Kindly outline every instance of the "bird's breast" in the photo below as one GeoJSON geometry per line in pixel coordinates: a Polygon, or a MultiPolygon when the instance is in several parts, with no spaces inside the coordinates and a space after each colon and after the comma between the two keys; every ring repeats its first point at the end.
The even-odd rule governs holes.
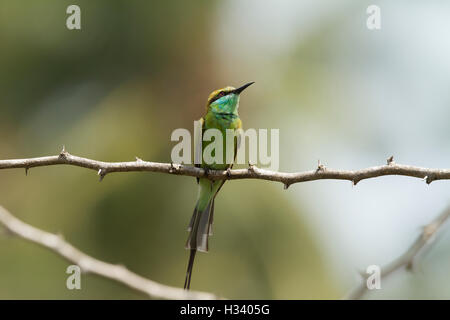
{"type": "Polygon", "coordinates": [[[240,128],[240,120],[238,115],[234,113],[227,113],[224,112],[220,113],[214,113],[210,115],[212,116],[206,117],[205,122],[206,128],[215,128],[220,130],[229,129],[236,129],[240,128]]]}

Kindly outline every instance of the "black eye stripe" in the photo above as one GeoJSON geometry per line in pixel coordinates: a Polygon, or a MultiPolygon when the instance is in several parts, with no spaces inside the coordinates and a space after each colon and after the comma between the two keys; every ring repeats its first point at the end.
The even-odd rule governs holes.
{"type": "Polygon", "coordinates": [[[212,100],[211,98],[211,102],[209,103],[211,103],[220,98],[227,95],[229,93],[227,93],[223,91],[219,92],[212,100]]]}

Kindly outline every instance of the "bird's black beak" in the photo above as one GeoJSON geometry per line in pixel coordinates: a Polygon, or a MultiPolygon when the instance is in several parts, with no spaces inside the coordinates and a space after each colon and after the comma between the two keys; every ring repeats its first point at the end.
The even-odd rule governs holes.
{"type": "Polygon", "coordinates": [[[234,90],[234,93],[239,94],[246,89],[246,88],[255,83],[256,82],[250,82],[234,90]]]}

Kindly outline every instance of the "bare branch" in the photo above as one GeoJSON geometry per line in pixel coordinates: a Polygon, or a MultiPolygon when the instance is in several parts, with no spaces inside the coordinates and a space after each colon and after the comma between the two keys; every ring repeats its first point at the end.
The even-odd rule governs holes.
{"type": "MultiPolygon", "coordinates": [[[[423,228],[423,232],[421,234],[409,248],[408,250],[392,262],[381,268],[381,278],[384,279],[389,275],[403,268],[410,270],[413,268],[414,261],[419,254],[421,252],[432,244],[438,232],[450,216],[450,207],[434,220],[423,228]]],[[[346,299],[361,299],[368,290],[366,285],[367,279],[366,275],[362,274],[364,278],[360,285],[356,287],[347,295],[346,299]]]]}
{"type": "Polygon", "coordinates": [[[125,267],[121,265],[115,265],[98,260],[82,252],[67,242],[60,236],[43,231],[23,222],[12,215],[5,209],[0,206],[0,224],[4,225],[9,232],[20,237],[49,249],[54,252],[80,267],[82,271],[95,274],[116,281],[156,299],[218,299],[218,297],[210,293],[203,292],[189,291],[179,288],[172,287],[164,285],[138,275],[130,271],[125,267]]]}
{"type": "Polygon", "coordinates": [[[383,176],[392,175],[397,175],[413,177],[424,179],[428,185],[435,180],[446,180],[450,179],[450,169],[435,169],[411,166],[398,164],[393,161],[393,157],[389,158],[386,165],[376,166],[358,170],[342,170],[330,169],[319,163],[318,167],[314,170],[294,173],[277,172],[258,168],[251,164],[248,169],[240,169],[220,171],[216,170],[206,170],[192,166],[170,163],[161,163],[144,161],[138,158],[134,161],[126,162],[104,162],[76,156],[69,154],[64,148],[59,155],[26,159],[0,160],[0,169],[25,168],[25,170],[35,167],[58,165],[70,165],[77,166],[94,170],[98,173],[101,181],[107,174],[115,172],[127,172],[138,171],[157,172],[196,177],[207,177],[212,180],[257,179],[280,182],[287,186],[295,183],[325,179],[348,180],[356,185],[361,180],[383,176]]]}
{"type": "MultiPolygon", "coordinates": [[[[71,155],[63,148],[60,155],[25,159],[0,160],[0,169],[24,168],[26,173],[30,168],[57,165],[71,165],[91,169],[96,171],[101,181],[107,174],[115,172],[136,172],[141,171],[156,172],[196,177],[206,177],[213,180],[258,179],[279,182],[287,189],[291,184],[325,179],[348,180],[355,186],[360,180],[390,175],[397,175],[421,178],[428,184],[436,180],[450,180],[450,169],[434,169],[398,164],[394,162],[393,156],[389,157],[384,165],[357,170],[342,170],[330,169],[319,162],[315,170],[293,173],[277,172],[259,168],[252,164],[246,169],[224,170],[206,170],[192,166],[170,163],[148,162],[136,157],[136,161],[124,162],[105,162],[71,155]]],[[[0,223],[4,224],[8,230],[24,238],[53,250],[72,262],[77,263],[82,269],[123,283],[130,287],[147,294],[152,297],[174,299],[213,299],[217,297],[209,293],[187,292],[181,289],[166,286],[136,275],[122,266],[109,264],[88,256],[78,250],[57,236],[40,230],[26,224],[17,219],[0,207],[0,223]]],[[[440,227],[450,215],[450,209],[437,219],[425,227],[424,232],[409,249],[406,253],[382,269],[383,278],[402,267],[410,267],[414,258],[431,240],[440,227]]],[[[351,299],[357,299],[362,297],[366,291],[365,281],[347,296],[351,299]]]]}

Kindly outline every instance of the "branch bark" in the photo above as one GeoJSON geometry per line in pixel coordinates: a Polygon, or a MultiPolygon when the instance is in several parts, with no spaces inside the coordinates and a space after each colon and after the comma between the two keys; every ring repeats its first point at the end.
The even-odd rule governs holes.
{"type": "MultiPolygon", "coordinates": [[[[442,213],[434,220],[423,228],[423,232],[421,234],[409,248],[408,250],[392,262],[381,268],[381,279],[383,279],[395,272],[403,268],[408,270],[412,270],[415,259],[425,248],[430,246],[438,233],[442,228],[445,222],[449,220],[450,216],[450,207],[442,213]]],[[[346,299],[360,299],[368,292],[367,283],[367,276],[363,274],[364,280],[347,295],[346,299]]]]}
{"type": "MultiPolygon", "coordinates": [[[[361,180],[383,176],[396,175],[414,177],[423,179],[427,184],[437,180],[450,180],[450,169],[435,169],[398,164],[393,161],[393,157],[387,158],[387,164],[358,170],[339,170],[327,168],[319,163],[315,170],[291,173],[270,171],[251,165],[246,169],[239,169],[222,171],[214,170],[206,170],[192,166],[169,163],[163,163],[144,161],[138,158],[134,161],[126,162],[105,162],[72,155],[63,148],[59,155],[24,159],[0,160],[0,169],[24,168],[27,172],[30,168],[57,165],[70,165],[95,170],[99,176],[101,181],[107,174],[117,172],[136,172],[141,171],[156,172],[196,177],[206,177],[213,180],[258,179],[279,182],[283,183],[286,188],[295,183],[326,179],[349,180],[355,185],[361,180]]],[[[199,292],[188,292],[182,289],[166,286],[140,276],[119,265],[115,265],[103,262],[87,255],[72,246],[56,235],[39,230],[17,219],[0,206],[0,223],[13,233],[23,238],[41,245],[54,251],[68,260],[80,266],[86,272],[90,272],[120,282],[134,289],[145,293],[151,297],[171,299],[217,299],[214,294],[199,292]]],[[[403,267],[409,268],[417,255],[432,239],[437,231],[450,216],[450,208],[434,221],[425,227],[423,233],[409,249],[401,256],[382,269],[382,276],[384,277],[403,267]]],[[[360,285],[353,290],[346,298],[350,299],[359,299],[368,291],[364,280],[360,285]]]]}
{"type": "Polygon", "coordinates": [[[30,168],[55,165],[71,165],[95,170],[99,176],[101,181],[108,173],[119,172],[127,172],[138,171],[157,172],[196,177],[206,177],[212,180],[257,179],[280,182],[284,184],[286,188],[295,183],[325,179],[348,180],[356,185],[361,180],[383,176],[396,175],[414,177],[424,179],[427,185],[436,180],[450,180],[450,169],[435,169],[398,164],[394,162],[392,157],[389,158],[386,165],[371,167],[365,169],[355,170],[343,170],[331,169],[319,164],[315,170],[291,173],[279,172],[262,169],[250,164],[249,169],[239,169],[223,171],[217,170],[206,170],[192,166],[169,163],[163,163],[144,161],[138,158],[134,161],[126,162],[107,162],[90,159],[72,155],[63,149],[59,155],[25,159],[0,160],[0,169],[24,168],[27,172],[30,168]]]}
{"type": "Polygon", "coordinates": [[[161,284],[133,273],[124,266],[107,263],[92,257],[82,252],[67,242],[60,236],[40,230],[16,218],[0,205],[0,224],[4,226],[8,231],[15,235],[49,249],[69,261],[79,266],[81,270],[87,273],[92,273],[118,282],[147,295],[152,298],[161,299],[201,299],[206,300],[219,298],[213,294],[204,292],[190,291],[161,284]]]}

